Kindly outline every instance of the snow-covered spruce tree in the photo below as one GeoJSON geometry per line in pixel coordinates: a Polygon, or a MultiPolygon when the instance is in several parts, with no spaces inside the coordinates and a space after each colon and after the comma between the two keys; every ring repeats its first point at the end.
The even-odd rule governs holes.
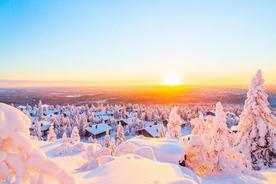
{"type": "Polygon", "coordinates": [[[67,139],[66,133],[63,134],[62,141],[62,145],[57,148],[57,154],[59,155],[63,155],[70,152],[80,152],[84,150],[85,149],[84,145],[80,140],[79,132],[77,127],[74,127],[72,132],[71,135],[70,140],[67,139]]]}
{"type": "Polygon", "coordinates": [[[161,123],[158,131],[159,131],[159,135],[161,135],[158,137],[163,138],[166,136],[166,131],[164,126],[163,123],[161,123]]]}
{"type": "MultiPolygon", "coordinates": [[[[219,101],[216,106],[216,114],[214,118],[213,117],[212,128],[205,131],[195,131],[196,134],[191,136],[188,141],[184,141],[185,151],[184,161],[182,164],[192,169],[196,173],[200,175],[215,175],[221,173],[228,173],[228,174],[241,172],[246,171],[250,166],[249,162],[243,155],[238,152],[230,145],[228,140],[230,135],[226,123],[226,117],[222,106],[219,101]]],[[[202,123],[200,119],[197,119],[197,123],[201,122],[202,123]]],[[[194,120],[191,122],[195,122],[194,120]]]]}
{"type": "Polygon", "coordinates": [[[41,140],[42,136],[41,127],[41,122],[35,122],[35,129],[34,127],[35,131],[34,129],[35,135],[36,135],[38,140],[41,140]]]}
{"type": "Polygon", "coordinates": [[[71,137],[71,143],[76,143],[80,142],[80,137],[78,127],[74,127],[72,131],[71,135],[70,139],[71,137]]]}
{"type": "Polygon", "coordinates": [[[116,143],[114,138],[112,136],[110,144],[111,155],[114,156],[115,156],[116,152],[116,143]]]}
{"type": "Polygon", "coordinates": [[[54,162],[49,158],[33,144],[29,136],[29,127],[31,120],[27,116],[17,109],[2,103],[0,103],[0,171],[0,183],[12,183],[16,184],[27,183],[37,184],[42,183],[41,178],[43,178],[43,183],[49,183],[72,184],[76,183],[75,180],[54,162]]]}
{"type": "Polygon", "coordinates": [[[125,139],[123,125],[122,127],[121,123],[120,121],[117,129],[117,131],[118,145],[124,142],[125,139]]]}
{"type": "Polygon", "coordinates": [[[178,139],[180,137],[181,133],[181,124],[182,120],[178,114],[177,115],[178,107],[173,107],[171,111],[169,116],[169,120],[167,126],[168,130],[167,131],[167,137],[170,138],[174,138],[178,139]]]}
{"type": "Polygon", "coordinates": [[[39,120],[42,120],[43,118],[43,111],[42,102],[43,101],[39,100],[38,107],[38,113],[37,111],[39,120]]]}
{"type": "Polygon", "coordinates": [[[247,98],[245,102],[244,108],[240,116],[240,122],[238,126],[238,131],[239,135],[236,141],[238,143],[238,150],[251,160],[253,169],[259,169],[269,167],[276,167],[276,121],[269,108],[269,103],[267,99],[267,95],[264,90],[264,80],[262,76],[261,70],[258,70],[255,76],[253,77],[249,91],[247,93],[247,98]]]}
{"type": "Polygon", "coordinates": [[[52,142],[56,140],[56,135],[53,124],[51,124],[49,130],[49,132],[47,136],[47,141],[51,141],[52,142]]]}
{"type": "Polygon", "coordinates": [[[110,140],[111,142],[110,138],[109,131],[107,128],[104,142],[104,146],[108,148],[109,148],[111,143],[110,140]]]}
{"type": "Polygon", "coordinates": [[[61,140],[63,144],[66,143],[70,142],[68,140],[68,138],[66,132],[64,132],[62,136],[62,140],[61,140]]]}
{"type": "Polygon", "coordinates": [[[206,122],[200,117],[199,118],[195,118],[190,121],[190,123],[193,127],[191,134],[194,135],[201,135],[205,134],[208,130],[208,127],[206,122]]]}
{"type": "Polygon", "coordinates": [[[88,123],[86,115],[82,115],[81,117],[80,124],[80,133],[79,131],[80,136],[85,136],[86,130],[88,127],[88,123]]]}

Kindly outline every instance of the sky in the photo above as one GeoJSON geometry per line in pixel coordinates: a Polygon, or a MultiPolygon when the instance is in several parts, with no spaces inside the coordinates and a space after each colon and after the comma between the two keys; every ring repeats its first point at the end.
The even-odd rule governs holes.
{"type": "Polygon", "coordinates": [[[223,1],[203,0],[130,0],[126,1],[86,0],[79,1],[65,0],[19,0],[0,0],[0,85],[17,85],[21,84],[36,85],[117,85],[161,84],[166,75],[176,75],[183,84],[238,84],[248,84],[257,69],[262,69],[267,84],[276,84],[276,0],[227,0],[223,1]]]}

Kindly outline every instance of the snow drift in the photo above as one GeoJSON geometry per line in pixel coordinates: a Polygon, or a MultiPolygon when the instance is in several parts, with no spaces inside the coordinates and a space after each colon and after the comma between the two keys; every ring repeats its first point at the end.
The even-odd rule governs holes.
{"type": "Polygon", "coordinates": [[[183,157],[184,152],[184,148],[182,144],[179,140],[175,139],[159,138],[160,139],[152,138],[148,138],[141,136],[140,136],[130,139],[117,147],[117,155],[122,155],[130,153],[137,153],[141,156],[148,157],[153,157],[157,159],[158,161],[167,162],[171,163],[178,164],[180,159],[183,157]],[[145,153],[148,152],[147,156],[140,154],[141,153],[140,149],[146,150],[145,153]],[[148,150],[153,150],[151,154],[151,151],[148,150]],[[150,155],[153,154],[153,156],[150,155]]]}

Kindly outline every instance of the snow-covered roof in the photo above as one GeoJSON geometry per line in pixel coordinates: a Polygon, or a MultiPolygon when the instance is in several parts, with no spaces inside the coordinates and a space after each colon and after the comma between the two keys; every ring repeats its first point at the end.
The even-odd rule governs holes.
{"type": "MultiPolygon", "coordinates": [[[[45,131],[49,129],[50,123],[50,122],[42,120],[42,121],[37,122],[41,124],[41,131],[45,131]]],[[[35,128],[35,124],[31,124],[30,129],[34,129],[35,128]]]]}
{"type": "Polygon", "coordinates": [[[101,118],[105,121],[110,119],[110,117],[106,115],[103,115],[101,118]]]}
{"type": "Polygon", "coordinates": [[[188,121],[184,120],[182,120],[181,125],[184,125],[188,123],[188,121]]]}
{"type": "Polygon", "coordinates": [[[22,105],[17,106],[18,109],[26,109],[26,106],[22,105]]]}
{"type": "Polygon", "coordinates": [[[133,119],[131,118],[122,118],[116,121],[118,122],[122,121],[129,125],[130,124],[131,124],[133,119]]]}
{"type": "Polygon", "coordinates": [[[160,125],[158,124],[156,125],[152,125],[148,127],[144,128],[152,137],[159,137],[160,136],[160,132],[159,131],[160,125]]]}
{"type": "Polygon", "coordinates": [[[65,115],[66,113],[66,116],[70,116],[71,115],[71,111],[66,109],[62,111],[65,115]]]}
{"type": "Polygon", "coordinates": [[[96,124],[91,126],[85,129],[87,130],[87,131],[93,135],[96,135],[106,132],[106,130],[113,130],[111,129],[113,128],[108,125],[104,123],[99,123],[101,124],[96,124]]]}
{"type": "Polygon", "coordinates": [[[238,126],[231,126],[230,130],[231,128],[231,131],[238,131],[238,126]]]}
{"type": "Polygon", "coordinates": [[[25,111],[29,114],[35,114],[36,112],[36,110],[32,109],[26,109],[25,111]]]}
{"type": "Polygon", "coordinates": [[[45,116],[50,116],[56,113],[60,113],[60,110],[56,109],[50,109],[52,110],[47,110],[43,112],[47,115],[45,116]]]}
{"type": "Polygon", "coordinates": [[[101,116],[106,115],[106,112],[102,111],[96,111],[95,113],[94,111],[94,116],[101,116]]]}

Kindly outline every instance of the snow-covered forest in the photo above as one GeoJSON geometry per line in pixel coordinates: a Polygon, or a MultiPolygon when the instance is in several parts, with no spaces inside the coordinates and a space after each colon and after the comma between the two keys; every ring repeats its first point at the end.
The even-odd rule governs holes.
{"type": "Polygon", "coordinates": [[[108,183],[112,184],[133,183],[253,183],[271,183],[276,182],[276,119],[270,109],[265,90],[264,80],[260,69],[253,78],[247,93],[247,97],[243,107],[236,105],[218,103],[212,104],[146,105],[142,104],[111,104],[97,103],[78,106],[74,105],[47,105],[40,101],[36,106],[27,105],[23,106],[0,104],[0,183],[30,183],[34,184],[49,183],[108,183]]]}

